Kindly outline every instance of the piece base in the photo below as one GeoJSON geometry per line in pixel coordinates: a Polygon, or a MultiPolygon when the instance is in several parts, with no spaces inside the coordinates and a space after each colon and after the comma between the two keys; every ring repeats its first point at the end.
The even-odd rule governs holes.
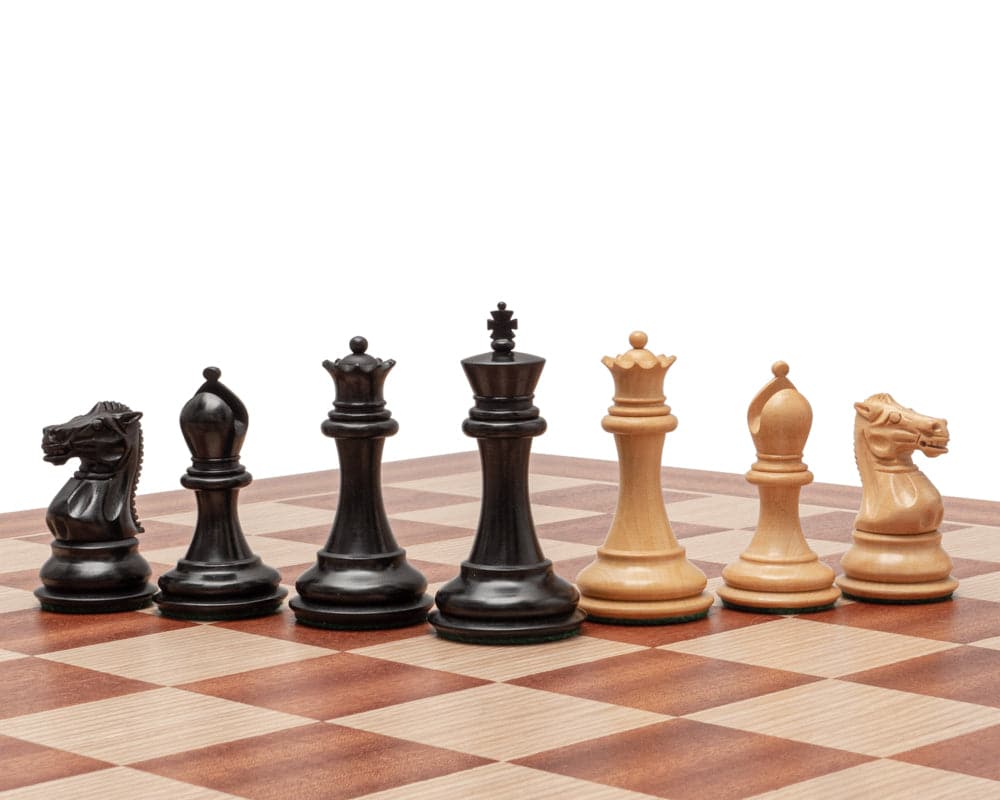
{"type": "Polygon", "coordinates": [[[138,610],[150,606],[156,588],[148,583],[141,591],[129,595],[109,596],[79,596],[55,594],[43,586],[34,591],[34,595],[39,601],[42,609],[49,612],[73,614],[91,614],[114,613],[138,610]]]}
{"type": "Polygon", "coordinates": [[[492,645],[507,645],[536,644],[569,638],[578,634],[581,625],[586,616],[583,611],[577,609],[567,617],[555,620],[533,621],[489,622],[478,620],[470,620],[446,617],[436,610],[428,616],[428,622],[433,625],[438,636],[445,639],[462,643],[492,645]]]}
{"type": "Polygon", "coordinates": [[[836,580],[844,596],[856,601],[886,604],[916,604],[938,602],[950,599],[959,582],[951,577],[935,581],[908,583],[886,583],[852,578],[846,575],[842,575],[836,580]]]}
{"type": "Polygon", "coordinates": [[[355,607],[345,606],[341,607],[322,605],[311,603],[298,596],[289,601],[289,605],[295,615],[297,623],[312,627],[336,630],[373,630],[406,627],[419,624],[425,621],[433,602],[429,595],[425,594],[414,603],[389,606],[355,607]]]}
{"type": "Polygon", "coordinates": [[[828,585],[818,589],[794,592],[764,591],[743,589],[726,584],[719,587],[716,592],[725,607],[734,610],[748,612],[780,615],[814,613],[832,608],[841,596],[841,592],[836,586],[828,585]]]}
{"type": "Polygon", "coordinates": [[[277,612],[288,592],[284,587],[280,587],[272,593],[263,597],[245,598],[221,598],[217,600],[182,598],[166,595],[161,591],[152,598],[162,615],[172,618],[200,621],[233,620],[266,616],[277,612]]]}
{"type": "Polygon", "coordinates": [[[708,592],[701,592],[692,596],[672,600],[658,601],[619,601],[587,596],[581,592],[579,607],[586,612],[588,619],[606,624],[647,625],[675,624],[705,618],[715,599],[708,592]]]}

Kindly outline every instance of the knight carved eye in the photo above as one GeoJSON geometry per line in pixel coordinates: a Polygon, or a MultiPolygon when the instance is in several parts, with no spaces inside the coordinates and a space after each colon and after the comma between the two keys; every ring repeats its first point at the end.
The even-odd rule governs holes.
{"type": "Polygon", "coordinates": [[[895,425],[900,423],[902,418],[901,413],[893,411],[895,412],[891,412],[888,418],[888,422],[895,425]]]}
{"type": "Polygon", "coordinates": [[[91,424],[92,429],[96,431],[101,430],[104,426],[103,420],[99,418],[94,420],[91,424]]]}

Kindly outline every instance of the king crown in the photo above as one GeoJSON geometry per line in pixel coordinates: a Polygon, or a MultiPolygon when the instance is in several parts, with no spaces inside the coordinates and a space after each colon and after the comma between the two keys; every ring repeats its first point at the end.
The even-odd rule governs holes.
{"type": "Polygon", "coordinates": [[[498,303],[497,310],[491,312],[492,319],[487,321],[487,328],[491,331],[492,347],[494,353],[493,360],[513,360],[512,352],[514,348],[514,332],[518,326],[517,320],[512,318],[514,311],[508,311],[506,303],[502,301],[498,303]]]}

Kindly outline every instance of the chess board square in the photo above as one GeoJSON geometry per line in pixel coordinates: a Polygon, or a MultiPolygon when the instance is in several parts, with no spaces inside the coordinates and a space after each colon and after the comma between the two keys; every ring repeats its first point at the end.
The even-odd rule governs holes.
{"type": "Polygon", "coordinates": [[[1000,796],[1000,784],[943,770],[923,768],[884,759],[873,761],[756,796],[748,800],[841,800],[877,797],[881,800],[908,800],[915,798],[987,798],[1000,796]]]}
{"type": "MultiPolygon", "coordinates": [[[[730,530],[685,538],[679,543],[686,549],[687,557],[690,559],[727,564],[737,559],[750,543],[754,535],[753,531],[739,530],[730,530]]],[[[850,547],[845,543],[823,539],[807,540],[807,544],[819,557],[844,552],[850,547]]]]}
{"type": "Polygon", "coordinates": [[[676,716],[817,680],[811,676],[659,650],[644,650],[624,655],[527,676],[512,680],[513,684],[676,716]]]}
{"type": "Polygon", "coordinates": [[[90,615],[41,612],[35,609],[5,613],[0,624],[0,647],[26,654],[38,654],[50,651],[67,649],[165,631],[194,627],[192,623],[146,614],[96,614],[90,615]]]}
{"type": "Polygon", "coordinates": [[[0,585],[10,588],[17,588],[25,591],[32,592],[41,585],[38,568],[13,572],[0,572],[0,585]]]}
{"type": "MultiPolygon", "coordinates": [[[[549,505],[585,509],[601,513],[613,513],[616,509],[619,492],[618,483],[600,483],[596,482],[567,488],[539,491],[532,494],[532,502],[549,505]]],[[[664,490],[663,495],[666,504],[699,498],[705,496],[695,493],[664,490]]]]}
{"type": "Polygon", "coordinates": [[[600,737],[665,720],[664,715],[505,684],[490,684],[483,686],[330,720],[338,724],[499,760],[513,759],[544,750],[600,737]]]}
{"type": "Polygon", "coordinates": [[[349,650],[405,638],[426,636],[434,631],[428,624],[383,630],[362,630],[358,631],[325,629],[298,624],[293,614],[286,612],[257,618],[215,623],[211,627],[237,631],[320,647],[326,650],[325,655],[329,655],[330,651],[349,650]]]}
{"type": "Polygon", "coordinates": [[[977,575],[969,578],[963,578],[956,592],[956,597],[966,597],[1000,603],[1000,571],[977,575]]]}
{"type": "Polygon", "coordinates": [[[329,655],[329,650],[269,637],[261,637],[209,625],[198,625],[193,627],[44,654],[40,657],[63,663],[169,686],[322,656],[329,655]]]}
{"type": "Polygon", "coordinates": [[[23,610],[38,607],[38,602],[32,592],[0,585],[0,613],[23,610]]]}
{"type": "Polygon", "coordinates": [[[560,540],[589,545],[592,553],[604,542],[610,529],[613,519],[611,514],[598,514],[594,516],[548,523],[540,525],[536,524],[536,531],[538,536],[554,540],[560,540]]]}
{"type": "Polygon", "coordinates": [[[120,765],[246,737],[276,732],[311,723],[309,719],[171,688],[162,688],[91,702],[86,702],[42,712],[0,720],[0,734],[18,738],[120,765]]]}
{"type": "Polygon", "coordinates": [[[861,763],[866,758],[856,754],[698,723],[687,719],[676,719],[520,759],[519,764],[674,800],[702,800],[706,798],[734,800],[861,763]]]}
{"type": "Polygon", "coordinates": [[[28,570],[38,571],[51,554],[50,545],[18,539],[1,539],[0,544],[0,573],[28,570]]]}
{"type": "Polygon", "coordinates": [[[868,603],[839,604],[835,609],[810,615],[811,619],[818,622],[897,633],[912,636],[958,643],[969,643],[989,637],[1000,635],[1000,616],[994,603],[965,597],[961,602],[946,601],[933,604],[933,613],[929,612],[930,605],[922,604],[903,605],[868,603]]]}
{"type": "Polygon", "coordinates": [[[33,509],[6,513],[0,515],[0,539],[21,537],[37,533],[48,532],[45,520],[46,514],[46,509],[33,509]]]}
{"type": "Polygon", "coordinates": [[[976,641],[970,643],[972,646],[994,650],[1000,650],[1000,636],[976,641]]]}
{"type": "Polygon", "coordinates": [[[21,653],[3,650],[0,650],[0,662],[4,662],[23,659],[27,657],[21,653]]]}
{"type": "MultiPolygon", "coordinates": [[[[49,748],[28,742],[0,735],[0,752],[2,756],[3,768],[0,772],[0,798],[7,796],[9,790],[105,768],[108,763],[49,748]]],[[[43,795],[39,794],[27,795],[46,800],[60,796],[53,793],[43,795]]],[[[73,795],[64,794],[63,798],[73,795]]],[[[23,796],[19,791],[16,796],[23,796]]]]}
{"type": "MultiPolygon", "coordinates": [[[[748,626],[774,623],[776,618],[772,615],[737,612],[715,605],[710,610],[707,617],[695,621],[669,625],[640,626],[607,624],[585,621],[581,629],[584,636],[602,638],[652,647],[703,637],[748,626]]],[[[705,588],[710,591],[714,591],[713,585],[713,578],[705,588]]]]}
{"type": "Polygon", "coordinates": [[[192,526],[171,524],[155,519],[143,519],[142,524],[145,532],[140,535],[140,551],[148,557],[148,551],[172,547],[187,546],[191,542],[194,530],[192,526]]]}
{"type": "MultiPolygon", "coordinates": [[[[481,507],[479,501],[434,508],[389,514],[391,520],[405,520],[457,527],[472,530],[477,529],[481,507]]],[[[540,525],[595,516],[598,512],[534,504],[531,509],[534,523],[540,525]]]]}
{"type": "Polygon", "coordinates": [[[354,654],[383,659],[495,681],[506,681],[533,673],[551,670],[582,663],[588,663],[644,649],[637,645],[583,636],[578,636],[561,642],[554,648],[551,643],[511,646],[470,646],[435,637],[416,637],[354,650],[354,654]]]}
{"type": "MultiPolygon", "coordinates": [[[[407,548],[407,555],[409,559],[452,565],[456,567],[469,558],[475,536],[466,536],[442,541],[415,545],[407,548]]],[[[563,560],[586,557],[593,559],[595,555],[594,546],[556,539],[539,538],[539,543],[546,558],[554,562],[563,560]]]]}
{"type": "Polygon", "coordinates": [[[19,657],[0,663],[0,684],[3,688],[3,698],[0,704],[0,718],[19,716],[82,702],[92,701],[157,688],[149,684],[99,672],[51,662],[42,658],[30,657],[19,657]]]}
{"type": "Polygon", "coordinates": [[[654,800],[652,795],[643,794],[543,771],[501,762],[487,765],[363,796],[356,800],[468,800],[472,798],[487,798],[491,800],[523,800],[527,798],[571,798],[575,800],[654,800]]]}
{"type": "Polygon", "coordinates": [[[1000,709],[832,679],[805,685],[693,713],[686,718],[713,724],[880,757],[884,757],[1000,723],[1000,709]]]}
{"type": "MultiPolygon", "coordinates": [[[[258,535],[281,531],[286,531],[331,523],[331,517],[328,511],[324,510],[276,502],[260,502],[256,503],[244,503],[239,506],[239,517],[243,531],[249,535],[258,535]]],[[[186,526],[192,529],[196,523],[197,515],[196,511],[190,511],[157,517],[157,521],[186,526]]]]}
{"type": "Polygon", "coordinates": [[[1000,672],[1000,652],[968,646],[962,646],[953,649],[891,664],[842,677],[846,680],[919,694],[925,694],[954,700],[1000,707],[1000,688],[996,679],[1000,672]]]}
{"type": "Polygon", "coordinates": [[[807,515],[801,519],[802,529],[808,539],[824,539],[851,544],[854,527],[854,522],[858,512],[841,510],[813,515],[807,515]]]}
{"type": "Polygon", "coordinates": [[[954,644],[895,634],[821,623],[799,618],[785,618],[762,624],[662,646],[673,651],[826,677],[835,677],[955,647],[954,644]]]}
{"type": "Polygon", "coordinates": [[[137,764],[136,768],[181,781],[209,787],[251,800],[340,800],[459,770],[467,769],[484,764],[481,758],[335,725],[315,724],[287,731],[282,736],[262,735],[182,753],[137,764]]]}
{"type": "MultiPolygon", "coordinates": [[[[296,541],[259,535],[248,535],[246,539],[251,551],[260,557],[265,564],[276,568],[293,565],[311,563],[315,561],[318,548],[314,545],[296,541]]],[[[190,542],[184,545],[145,552],[147,560],[163,563],[174,564],[186,555],[190,542]]]]}
{"type": "MultiPolygon", "coordinates": [[[[399,482],[395,481],[385,482],[387,487],[465,496],[477,498],[481,497],[482,485],[482,473],[479,470],[399,482]]],[[[565,489],[588,485],[596,482],[588,480],[555,475],[533,473],[529,477],[529,490],[531,494],[561,489],[565,489]]]]}
{"type": "Polygon", "coordinates": [[[0,800],[52,800],[56,798],[72,798],[76,800],[87,798],[102,798],[109,800],[120,798],[140,798],[144,800],[241,800],[231,795],[137,771],[126,767],[114,767],[78,776],[54,780],[25,787],[17,791],[0,793],[0,800]]]}
{"type": "MultiPolygon", "coordinates": [[[[1000,726],[994,726],[894,755],[896,760],[977,776],[995,781],[1000,781],[1000,760],[996,757],[1000,749],[1000,726]]],[[[1000,786],[993,788],[992,792],[969,796],[1000,797],[1000,786]]]]}
{"type": "Polygon", "coordinates": [[[182,689],[322,720],[481,685],[485,681],[438,670],[425,669],[405,664],[344,653],[185,684],[182,689]]]}
{"type": "Polygon", "coordinates": [[[984,526],[972,526],[944,533],[942,537],[942,545],[947,553],[951,556],[978,560],[1000,562],[1000,527],[984,526]]]}
{"type": "MultiPolygon", "coordinates": [[[[729,495],[710,495],[705,497],[672,504],[668,510],[668,514],[671,520],[722,527],[730,529],[755,528],[758,521],[759,504],[756,497],[740,497],[729,495]]],[[[831,510],[827,507],[799,504],[799,516],[803,518],[813,515],[827,513],[831,510]]]]}

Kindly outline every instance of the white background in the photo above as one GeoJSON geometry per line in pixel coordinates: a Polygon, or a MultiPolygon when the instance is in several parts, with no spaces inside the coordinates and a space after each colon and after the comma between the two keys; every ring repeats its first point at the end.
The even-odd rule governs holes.
{"type": "Polygon", "coordinates": [[[549,428],[534,451],[614,459],[613,438],[599,428],[613,385],[599,358],[625,351],[630,330],[647,330],[652,350],[678,355],[665,389],[680,424],[663,452],[665,464],[742,473],[754,459],[745,409],[780,357],[815,411],[806,459],[818,480],[857,484],[851,437],[854,402],[884,390],[920,412],[949,418],[953,444],[947,456],[918,462],[944,494],[999,500],[995,273],[1000,255],[1000,6],[990,2],[424,2],[32,2],[0,5],[0,251],[5,293],[1,325],[4,378],[0,511],[46,505],[72,471],[42,462],[39,431],[111,398],[145,411],[146,453],[141,492],[173,489],[189,461],[176,418],[211,363],[251,410],[243,461],[257,478],[336,467],[336,447],[318,431],[334,394],[321,360],[346,355],[350,336],[365,334],[375,355],[398,360],[385,392],[402,430],[385,444],[387,461],[471,449],[460,428],[472,398],[458,361],[488,349],[487,311],[505,299],[519,317],[518,348],[548,358],[536,399],[549,428]]]}

